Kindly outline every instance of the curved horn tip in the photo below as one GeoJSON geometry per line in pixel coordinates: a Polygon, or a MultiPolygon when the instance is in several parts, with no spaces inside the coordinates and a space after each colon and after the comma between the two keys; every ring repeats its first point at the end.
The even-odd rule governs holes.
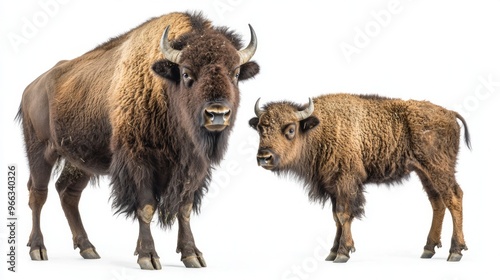
{"type": "Polygon", "coordinates": [[[170,25],[169,25],[164,29],[160,42],[160,48],[162,51],[165,47],[169,47],[164,45],[166,44],[164,43],[168,42],[168,35],[170,27],[170,25]]]}
{"type": "Polygon", "coordinates": [[[251,24],[248,24],[250,30],[251,36],[251,41],[254,41],[257,48],[257,37],[255,31],[252,26],[251,24]]]}
{"type": "Polygon", "coordinates": [[[314,111],[314,105],[313,100],[310,96],[309,99],[308,108],[306,110],[310,117],[310,114],[311,116],[314,111]]]}
{"type": "Polygon", "coordinates": [[[257,47],[257,37],[255,32],[251,24],[248,24],[250,30],[251,36],[250,42],[246,48],[239,51],[238,52],[238,53],[240,57],[240,65],[247,63],[252,58],[256,51],[257,47]]]}
{"type": "Polygon", "coordinates": [[[260,117],[264,112],[260,107],[259,103],[261,98],[259,97],[256,102],[254,107],[254,111],[257,117],[260,117]]]}
{"type": "Polygon", "coordinates": [[[311,107],[315,108],[314,107],[313,99],[311,97],[308,98],[309,102],[309,107],[313,106],[311,107]]]}
{"type": "Polygon", "coordinates": [[[303,120],[309,117],[313,114],[314,110],[314,105],[313,101],[311,97],[309,97],[309,100],[308,107],[301,111],[296,112],[296,115],[299,120],[303,120]]]}
{"type": "Polygon", "coordinates": [[[168,36],[170,28],[169,24],[165,29],[163,33],[162,37],[160,41],[160,49],[166,59],[174,63],[179,64],[181,55],[182,55],[182,51],[177,50],[172,48],[169,43],[168,36]]]}

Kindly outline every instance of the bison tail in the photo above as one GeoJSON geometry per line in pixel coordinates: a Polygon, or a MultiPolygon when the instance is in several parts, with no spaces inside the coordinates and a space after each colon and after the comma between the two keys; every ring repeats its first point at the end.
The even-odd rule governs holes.
{"type": "Polygon", "coordinates": [[[465,120],[459,113],[455,112],[455,116],[462,122],[464,129],[465,142],[467,146],[471,151],[472,148],[470,138],[470,136],[467,124],[465,120]]]}
{"type": "Polygon", "coordinates": [[[20,122],[22,121],[23,117],[23,115],[22,106],[20,105],[17,113],[14,119],[15,121],[20,122]]]}

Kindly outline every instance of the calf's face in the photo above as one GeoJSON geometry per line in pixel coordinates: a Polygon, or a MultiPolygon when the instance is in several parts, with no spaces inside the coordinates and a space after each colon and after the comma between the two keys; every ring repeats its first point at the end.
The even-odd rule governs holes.
{"type": "Polygon", "coordinates": [[[310,98],[309,104],[305,106],[301,106],[288,102],[282,102],[270,103],[260,110],[258,99],[255,106],[255,112],[257,117],[250,119],[249,124],[253,128],[259,133],[260,139],[259,147],[257,155],[257,161],[258,165],[266,169],[274,171],[286,170],[299,160],[301,152],[308,143],[307,137],[309,132],[319,124],[318,118],[313,115],[314,107],[313,102],[310,98]]]}

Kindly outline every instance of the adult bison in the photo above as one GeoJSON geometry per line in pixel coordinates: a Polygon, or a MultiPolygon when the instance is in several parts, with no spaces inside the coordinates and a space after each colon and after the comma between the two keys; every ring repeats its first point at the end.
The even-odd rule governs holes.
{"type": "Polygon", "coordinates": [[[310,99],[307,107],[287,102],[270,103],[261,110],[258,99],[255,105],[256,117],[250,120],[249,124],[259,132],[260,142],[257,158],[258,164],[264,168],[279,173],[290,173],[302,179],[308,187],[310,200],[324,202],[331,200],[333,207],[333,216],[337,229],[333,246],[327,260],[346,263],[355,249],[351,233],[351,224],[354,218],[358,218],[364,214],[364,185],[368,183],[399,183],[413,171],[417,173],[427,193],[433,209],[433,220],[422,258],[432,258],[435,246],[441,247],[440,239],[445,209],[449,208],[453,221],[453,234],[448,261],[459,261],[462,256],[461,251],[467,249],[462,230],[462,191],[455,179],[455,168],[459,147],[460,127],[455,118],[460,119],[465,129],[465,140],[470,149],[469,134],[466,123],[459,114],[428,102],[410,100],[406,101],[373,96],[333,94],[310,99]]]}
{"type": "Polygon", "coordinates": [[[30,171],[29,185],[29,205],[32,209],[33,225],[28,244],[32,260],[48,260],[40,227],[40,213],[47,196],[47,187],[53,167],[59,162],[64,162],[56,187],[73,236],[74,247],[80,248],[80,254],[87,259],[99,258],[84,229],[79,212],[78,205],[81,193],[89,181],[97,176],[109,174],[111,178],[113,205],[118,212],[139,219],[139,234],[136,250],[140,267],[144,269],[162,269],[149,226],[156,210],[161,226],[170,227],[177,217],[179,228],[177,251],[186,267],[206,267],[201,253],[196,247],[190,227],[190,213],[199,211],[200,203],[210,181],[212,167],[222,159],[239,104],[238,82],[255,76],[259,71],[259,65],[250,60],[256,50],[257,39],[251,26],[251,42],[243,49],[240,37],[225,27],[215,27],[199,13],[171,13],[148,21],[130,31],[103,44],[75,59],[60,62],[29,85],[24,92],[18,117],[21,118],[30,171]]]}

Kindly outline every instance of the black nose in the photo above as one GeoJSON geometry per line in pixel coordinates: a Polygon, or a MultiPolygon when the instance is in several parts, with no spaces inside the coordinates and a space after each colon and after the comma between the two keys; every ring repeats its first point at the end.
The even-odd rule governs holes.
{"type": "Polygon", "coordinates": [[[259,149],[257,156],[257,162],[259,166],[266,167],[273,166],[274,158],[273,153],[268,149],[259,149]]]}
{"type": "Polygon", "coordinates": [[[272,155],[267,155],[269,156],[265,155],[267,156],[259,156],[257,157],[258,165],[260,166],[264,166],[269,165],[272,161],[272,155]]]}
{"type": "Polygon", "coordinates": [[[204,109],[203,116],[204,121],[204,125],[208,130],[215,131],[221,131],[230,124],[231,112],[230,108],[224,105],[220,104],[212,104],[204,109]]]}

